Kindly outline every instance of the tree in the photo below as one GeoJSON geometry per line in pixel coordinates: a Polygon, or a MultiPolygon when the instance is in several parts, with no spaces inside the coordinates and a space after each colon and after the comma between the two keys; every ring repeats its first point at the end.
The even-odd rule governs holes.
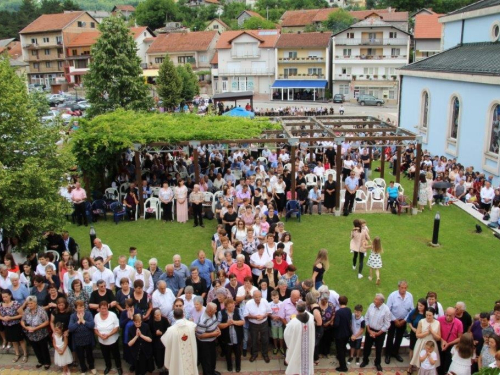
{"type": "Polygon", "coordinates": [[[324,27],[330,30],[334,33],[336,33],[345,29],[346,29],[356,22],[356,19],[348,12],[343,9],[339,9],[329,14],[327,21],[324,22],[324,27]]]}
{"type": "Polygon", "coordinates": [[[35,91],[29,94],[29,103],[30,107],[34,110],[36,115],[38,119],[41,119],[41,117],[46,115],[50,109],[50,106],[46,95],[42,92],[35,91]]]}
{"type": "Polygon", "coordinates": [[[184,65],[180,65],[176,67],[177,72],[180,79],[182,83],[182,88],[180,96],[182,101],[191,101],[195,96],[199,94],[198,76],[194,73],[190,64],[186,64],[184,65]]]}
{"type": "Polygon", "coordinates": [[[153,29],[164,27],[166,22],[175,21],[179,20],[178,15],[178,10],[176,4],[171,0],[147,0],[138,4],[135,14],[136,20],[139,25],[148,26],[153,29]]]}
{"type": "Polygon", "coordinates": [[[243,24],[243,28],[247,30],[268,29],[275,29],[276,25],[271,21],[257,17],[251,17],[246,20],[245,20],[243,24]]]}
{"type": "Polygon", "coordinates": [[[19,239],[18,249],[26,254],[38,250],[42,241],[42,233],[47,230],[61,230],[64,219],[64,213],[68,212],[69,204],[61,198],[58,192],[65,171],[71,162],[71,158],[61,157],[61,151],[55,143],[60,139],[60,127],[44,127],[38,120],[35,106],[27,93],[25,81],[17,75],[10,66],[9,59],[4,58],[0,60],[0,124],[0,133],[2,137],[0,144],[0,213],[0,225],[4,236],[19,239]]]}
{"type": "Polygon", "coordinates": [[[142,75],[141,61],[136,52],[136,44],[124,21],[118,17],[111,17],[104,20],[99,26],[101,35],[91,49],[92,59],[88,72],[84,77],[87,99],[92,105],[87,114],[92,117],[119,108],[137,110],[148,110],[154,105],[142,75]]]}
{"type": "Polygon", "coordinates": [[[173,63],[170,59],[168,55],[166,55],[164,60],[159,69],[158,77],[156,81],[158,94],[163,101],[164,108],[174,108],[180,103],[183,83],[173,63]]]}

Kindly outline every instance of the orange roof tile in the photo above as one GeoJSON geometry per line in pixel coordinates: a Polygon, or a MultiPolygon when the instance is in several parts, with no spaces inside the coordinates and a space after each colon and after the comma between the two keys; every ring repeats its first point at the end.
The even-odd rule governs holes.
{"type": "Polygon", "coordinates": [[[280,33],[278,30],[246,30],[242,31],[227,31],[222,33],[216,45],[217,49],[231,49],[231,41],[240,36],[244,34],[250,35],[260,41],[259,48],[274,48],[279,37],[280,33]]]}
{"type": "Polygon", "coordinates": [[[114,7],[113,10],[118,10],[122,11],[135,12],[135,7],[131,5],[118,5],[114,7]]]}
{"type": "Polygon", "coordinates": [[[91,46],[96,42],[99,37],[101,33],[98,31],[91,31],[87,32],[84,32],[77,35],[76,37],[66,44],[66,47],[70,48],[71,47],[82,47],[91,46]]]}
{"type": "Polygon", "coordinates": [[[295,27],[308,25],[313,23],[314,18],[318,12],[318,9],[313,9],[309,10],[298,10],[286,11],[282,16],[280,25],[283,27],[295,27]]]}
{"type": "Polygon", "coordinates": [[[21,29],[20,34],[53,31],[58,31],[63,29],[67,26],[85,13],[86,12],[81,11],[72,12],[55,14],[46,14],[42,15],[32,22],[22,30],[21,29]]]}
{"type": "Polygon", "coordinates": [[[341,8],[326,8],[324,9],[319,9],[316,15],[314,16],[313,21],[314,22],[322,22],[327,21],[330,14],[336,11],[341,8]]]}
{"type": "Polygon", "coordinates": [[[443,14],[418,14],[415,18],[415,22],[414,39],[441,39],[442,31],[442,24],[437,20],[443,14]]]}
{"type": "Polygon", "coordinates": [[[276,44],[276,48],[292,48],[296,47],[313,48],[327,48],[330,42],[331,34],[329,33],[313,32],[311,33],[300,33],[302,34],[289,33],[281,34],[277,43],[276,44]]]}
{"type": "Polygon", "coordinates": [[[16,58],[22,55],[22,46],[20,42],[18,41],[13,41],[9,46],[8,53],[11,57],[16,58]]]}
{"type": "Polygon", "coordinates": [[[147,26],[142,26],[144,27],[132,27],[130,28],[130,32],[131,32],[134,39],[138,37],[141,33],[147,30],[147,26]]]}
{"type": "Polygon", "coordinates": [[[381,18],[386,22],[407,22],[409,17],[409,13],[407,12],[390,12],[388,13],[384,13],[380,14],[381,18]]]}
{"type": "Polygon", "coordinates": [[[211,61],[210,60],[210,64],[218,64],[218,52],[215,52],[215,53],[211,61]]]}
{"type": "Polygon", "coordinates": [[[211,43],[218,33],[217,31],[198,31],[200,32],[179,33],[161,34],[155,38],[155,40],[149,48],[147,53],[170,52],[195,51],[206,51],[209,47],[211,43]]]}
{"type": "Polygon", "coordinates": [[[244,11],[252,17],[257,17],[263,19],[264,17],[258,13],[254,11],[248,10],[246,10],[244,11]]]}

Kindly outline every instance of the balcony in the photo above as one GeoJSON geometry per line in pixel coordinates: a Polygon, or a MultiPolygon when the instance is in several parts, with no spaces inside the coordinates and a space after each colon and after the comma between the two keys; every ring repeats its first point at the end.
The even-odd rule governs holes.
{"type": "Polygon", "coordinates": [[[234,59],[243,59],[256,58],[260,58],[260,52],[259,51],[257,52],[240,53],[240,54],[235,53],[231,52],[231,57],[234,59]]]}
{"type": "Polygon", "coordinates": [[[375,60],[379,61],[382,60],[388,62],[396,60],[407,60],[407,55],[336,55],[334,60],[345,60],[358,61],[375,60]]]}
{"type": "Polygon", "coordinates": [[[326,60],[322,57],[312,57],[292,58],[288,58],[282,57],[284,58],[278,58],[278,62],[281,63],[305,63],[309,64],[312,63],[324,63],[326,60]]]}
{"type": "Polygon", "coordinates": [[[274,69],[240,69],[234,70],[220,69],[218,71],[218,75],[221,76],[274,76],[274,69]]]}
{"type": "Polygon", "coordinates": [[[62,46],[62,42],[51,42],[53,43],[48,43],[40,45],[41,44],[36,43],[32,43],[24,45],[23,48],[25,48],[29,50],[36,50],[54,48],[61,48],[62,46]]]}
{"type": "Polygon", "coordinates": [[[293,75],[287,74],[289,75],[281,74],[280,74],[278,78],[281,79],[303,80],[311,80],[322,79],[326,79],[325,75],[301,74],[293,75]]]}
{"type": "Polygon", "coordinates": [[[409,38],[369,38],[371,39],[365,38],[335,38],[335,44],[338,46],[344,45],[349,46],[358,46],[365,45],[369,46],[376,45],[382,45],[386,46],[395,45],[407,45],[409,38]]]}
{"type": "Polygon", "coordinates": [[[339,81],[344,80],[352,81],[350,80],[367,81],[367,80],[374,81],[392,81],[397,79],[397,75],[384,75],[376,74],[378,75],[368,74],[363,74],[359,75],[353,74],[334,74],[333,79],[333,80],[337,80],[339,81]]]}

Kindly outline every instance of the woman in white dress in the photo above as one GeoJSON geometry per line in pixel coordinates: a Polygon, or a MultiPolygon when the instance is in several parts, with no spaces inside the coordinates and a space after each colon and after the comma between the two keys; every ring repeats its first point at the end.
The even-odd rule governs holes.
{"type": "Polygon", "coordinates": [[[471,333],[466,333],[461,336],[459,343],[452,348],[451,352],[452,358],[452,362],[449,368],[448,373],[452,373],[456,375],[470,375],[471,373],[472,358],[474,354],[474,342],[473,337],[471,333]]]}
{"type": "Polygon", "coordinates": [[[417,339],[414,349],[413,353],[413,357],[410,362],[410,369],[407,371],[411,373],[413,368],[420,368],[420,361],[419,356],[421,351],[425,348],[425,344],[429,341],[433,341],[435,345],[434,348],[435,352],[438,354],[436,364],[435,362],[436,369],[440,364],[437,342],[441,340],[440,323],[434,318],[435,310],[429,307],[425,314],[425,319],[420,320],[418,324],[416,335],[417,339]]]}
{"type": "Polygon", "coordinates": [[[176,207],[177,211],[177,221],[181,223],[186,223],[188,220],[188,204],[187,200],[188,190],[186,186],[185,187],[184,182],[181,178],[178,183],[180,185],[175,188],[174,194],[177,203],[176,207]]]}

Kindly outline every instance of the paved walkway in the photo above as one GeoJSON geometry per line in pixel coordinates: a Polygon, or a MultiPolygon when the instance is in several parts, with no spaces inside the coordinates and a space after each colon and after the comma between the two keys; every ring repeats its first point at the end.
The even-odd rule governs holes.
{"type": "MultiPolygon", "coordinates": [[[[26,364],[16,363],[12,363],[13,353],[12,349],[8,352],[0,352],[0,375],[59,375],[62,371],[53,364],[48,371],[36,369],[35,366],[37,364],[35,355],[30,355],[28,362],[26,364]]],[[[283,356],[278,356],[270,355],[271,362],[266,364],[260,356],[253,364],[248,361],[249,355],[242,359],[242,370],[239,374],[246,375],[271,375],[284,374],[286,367],[283,360],[283,356]]],[[[316,368],[315,374],[328,375],[338,374],[334,369],[339,365],[333,355],[328,358],[320,359],[320,363],[316,368]]],[[[407,355],[403,355],[405,362],[401,363],[397,362],[393,359],[390,365],[383,364],[384,374],[397,375],[403,375],[408,366],[408,359],[407,355]]],[[[373,365],[372,357],[369,364],[366,368],[362,369],[355,365],[350,365],[348,375],[376,375],[377,372],[373,365]]],[[[217,365],[217,370],[226,375],[234,373],[226,371],[226,364],[224,358],[218,358],[217,365]]],[[[104,362],[100,357],[96,361],[96,367],[99,375],[102,375],[104,367],[104,362]]],[[[78,367],[72,367],[70,371],[74,374],[80,374],[78,367]]],[[[116,375],[116,371],[114,370],[109,374],[116,375]]],[[[158,371],[155,371],[154,375],[158,375],[158,371]]],[[[183,375],[181,374],[170,374],[173,375],[183,375]]],[[[124,370],[128,367],[124,365],[124,370]]],[[[127,370],[124,375],[128,375],[127,370]]],[[[200,375],[202,374],[200,367],[200,375]]]]}

